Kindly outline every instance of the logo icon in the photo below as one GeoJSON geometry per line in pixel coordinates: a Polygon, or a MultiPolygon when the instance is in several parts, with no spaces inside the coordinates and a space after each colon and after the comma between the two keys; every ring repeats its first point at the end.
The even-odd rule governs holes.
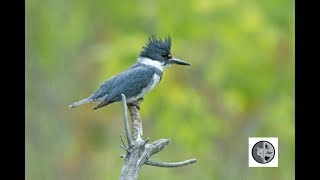
{"type": "Polygon", "coordinates": [[[249,137],[249,167],[278,167],[278,155],[277,151],[278,147],[278,138],[260,138],[254,137],[256,138],[251,137],[250,139],[249,137]]]}
{"type": "Polygon", "coordinates": [[[275,155],[275,151],[273,146],[270,142],[266,141],[259,141],[253,146],[252,151],[252,155],[254,159],[255,160],[259,163],[264,164],[268,163],[273,159],[275,155]]]}

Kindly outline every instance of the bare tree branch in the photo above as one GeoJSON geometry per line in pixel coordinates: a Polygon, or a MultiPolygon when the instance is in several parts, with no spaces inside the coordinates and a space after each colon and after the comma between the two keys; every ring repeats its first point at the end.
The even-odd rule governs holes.
{"type": "Polygon", "coordinates": [[[140,112],[139,112],[142,99],[138,99],[138,100],[130,104],[128,104],[128,108],[130,113],[132,129],[132,132],[133,140],[137,142],[137,141],[140,142],[144,141],[142,139],[143,131],[142,124],[140,116],[140,112]]]}
{"type": "MultiPolygon", "coordinates": [[[[124,121],[125,128],[127,140],[128,141],[128,145],[129,147],[133,145],[132,139],[131,138],[129,126],[127,115],[126,102],[126,98],[124,94],[121,94],[122,96],[123,111],[124,121]]],[[[122,140],[123,143],[123,141],[122,136],[120,136],[122,140]]]]}
{"type": "Polygon", "coordinates": [[[136,180],[140,171],[141,167],[145,164],[152,166],[163,167],[178,167],[187,165],[195,163],[197,159],[190,159],[185,161],[177,162],[157,162],[149,159],[151,156],[159,152],[165,148],[169,143],[171,139],[160,139],[156,141],[149,143],[149,137],[144,141],[142,137],[143,132],[142,123],[139,112],[142,99],[140,99],[127,105],[130,113],[132,129],[132,140],[131,136],[128,123],[126,106],[126,98],[124,94],[122,94],[122,98],[124,117],[124,123],[126,132],[127,140],[129,145],[130,146],[126,147],[121,134],[120,135],[121,140],[123,145],[119,146],[126,151],[126,155],[119,156],[124,159],[124,164],[121,171],[120,180],[136,180]]]}
{"type": "Polygon", "coordinates": [[[120,138],[122,142],[122,144],[123,145],[119,146],[127,152],[129,152],[128,148],[126,147],[125,143],[121,134],[120,133],[120,138]]]}
{"type": "Polygon", "coordinates": [[[195,159],[191,159],[179,162],[169,162],[171,163],[165,162],[157,162],[149,159],[144,163],[151,166],[164,167],[169,167],[167,168],[174,167],[179,167],[195,163],[196,162],[198,161],[195,159]]]}
{"type": "Polygon", "coordinates": [[[144,146],[149,142],[150,138],[147,138],[144,142],[142,146],[144,146]]]}
{"type": "Polygon", "coordinates": [[[125,147],[127,146],[120,145],[121,148],[127,153],[129,153],[129,150],[125,147]]]}
{"type": "Polygon", "coordinates": [[[169,144],[170,140],[168,139],[160,139],[156,141],[146,145],[151,146],[150,156],[159,152],[163,149],[169,144]]]}

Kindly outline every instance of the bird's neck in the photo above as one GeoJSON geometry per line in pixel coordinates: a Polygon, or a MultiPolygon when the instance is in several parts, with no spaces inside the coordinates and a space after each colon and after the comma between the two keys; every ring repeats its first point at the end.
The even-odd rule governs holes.
{"type": "Polygon", "coordinates": [[[143,57],[139,57],[137,63],[143,64],[147,65],[152,66],[158,69],[162,72],[164,69],[165,68],[169,66],[165,66],[164,63],[163,63],[159,61],[153,60],[149,58],[143,57]]]}

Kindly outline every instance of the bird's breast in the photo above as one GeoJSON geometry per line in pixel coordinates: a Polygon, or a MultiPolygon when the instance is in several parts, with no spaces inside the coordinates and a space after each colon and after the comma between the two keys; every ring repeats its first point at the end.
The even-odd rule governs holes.
{"type": "Polygon", "coordinates": [[[155,73],[152,77],[152,79],[148,85],[140,91],[140,93],[135,96],[132,97],[127,100],[128,103],[130,103],[137,100],[141,98],[150,91],[155,88],[158,83],[159,85],[159,83],[161,79],[161,77],[157,74],[155,73]]]}

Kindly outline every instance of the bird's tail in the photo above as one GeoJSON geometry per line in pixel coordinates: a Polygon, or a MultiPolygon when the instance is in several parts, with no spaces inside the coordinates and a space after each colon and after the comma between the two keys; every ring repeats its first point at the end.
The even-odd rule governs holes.
{"type": "Polygon", "coordinates": [[[95,100],[89,99],[84,99],[79,101],[78,101],[70,105],[69,104],[69,108],[73,108],[78,106],[81,105],[94,101],[95,100]]]}

